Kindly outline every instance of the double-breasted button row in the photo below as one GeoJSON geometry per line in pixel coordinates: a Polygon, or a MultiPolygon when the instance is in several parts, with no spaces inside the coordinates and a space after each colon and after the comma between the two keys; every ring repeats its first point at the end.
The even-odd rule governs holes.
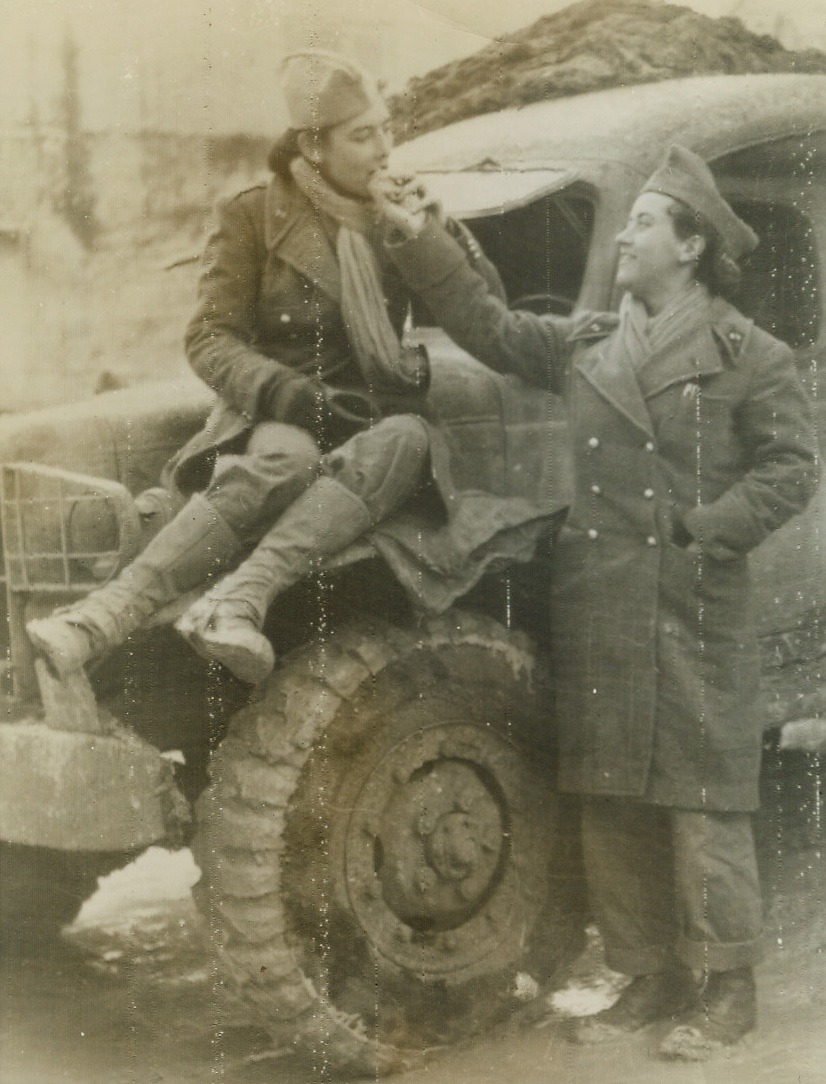
{"type": "MultiPolygon", "coordinates": [[[[597,483],[592,483],[589,487],[590,492],[597,497],[603,493],[601,485],[597,483]]],[[[651,487],[647,487],[643,492],[643,495],[646,500],[650,500],[654,498],[655,492],[651,487]]]]}
{"type": "MultiPolygon", "coordinates": [[[[589,449],[595,449],[599,447],[601,442],[599,436],[594,435],[587,439],[587,445],[589,449]]],[[[643,446],[645,451],[652,454],[656,449],[655,443],[649,439],[643,446]]]]}

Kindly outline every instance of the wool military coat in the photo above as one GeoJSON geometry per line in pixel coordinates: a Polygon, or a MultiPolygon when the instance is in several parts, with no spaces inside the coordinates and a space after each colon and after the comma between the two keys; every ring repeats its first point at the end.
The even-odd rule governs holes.
{"type": "MultiPolygon", "coordinates": [[[[295,185],[275,176],[268,182],[245,191],[221,205],[216,226],[208,240],[203,259],[197,306],[186,330],[185,345],[192,369],[218,396],[204,429],[182,448],[171,464],[170,479],[185,492],[204,485],[204,465],[214,458],[216,450],[241,442],[256,423],[267,420],[291,423],[296,394],[307,377],[317,377],[334,388],[367,389],[350,348],[342,316],[340,275],[335,250],[335,224],[322,218],[295,185]]],[[[390,323],[401,333],[409,302],[409,291],[391,269],[383,269],[390,323]]]]}
{"type": "MultiPolygon", "coordinates": [[[[195,372],[218,396],[205,426],[173,458],[163,475],[166,485],[184,495],[207,486],[215,457],[219,451],[243,452],[246,438],[255,425],[268,419],[292,424],[296,394],[310,376],[334,388],[367,391],[366,383],[350,347],[342,313],[335,222],[320,215],[296,186],[274,175],[268,184],[251,188],[225,203],[206,247],[196,309],[186,332],[186,353],[195,372]]],[[[565,504],[565,495],[546,480],[544,456],[537,454],[530,470],[521,451],[527,431],[542,418],[543,405],[534,392],[511,381],[483,379],[449,368],[434,372],[430,396],[410,405],[392,403],[388,413],[412,410],[427,417],[432,481],[441,500],[433,503],[431,520],[422,522],[422,512],[398,515],[378,528],[373,541],[418,606],[438,613],[473,585],[490,565],[528,557],[545,519],[565,504]],[[514,460],[520,469],[510,486],[506,477],[514,460]],[[491,455],[479,455],[482,443],[491,455]]],[[[399,336],[414,297],[380,244],[375,245],[390,320],[399,336]]],[[[500,278],[466,228],[452,222],[447,226],[466,262],[477,269],[488,290],[503,297],[500,278]]]]}
{"type": "Polygon", "coordinates": [[[470,352],[493,367],[558,390],[566,396],[574,481],[571,507],[556,546],[551,601],[553,659],[562,789],[593,795],[624,796],[680,808],[743,811],[756,807],[762,736],[758,693],[759,661],[749,584],[748,552],[809,502],[816,485],[816,444],[791,351],[719,298],[710,303],[709,320],[668,352],[651,356],[639,372],[611,361],[610,342],[619,321],[611,314],[565,319],[512,312],[488,294],[445,233],[431,224],[418,239],[390,249],[411,287],[420,290],[443,328],[470,352]]]}

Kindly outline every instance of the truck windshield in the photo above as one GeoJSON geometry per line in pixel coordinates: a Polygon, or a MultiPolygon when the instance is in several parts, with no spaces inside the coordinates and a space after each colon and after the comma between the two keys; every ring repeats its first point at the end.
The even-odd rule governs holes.
{"type": "Polygon", "coordinates": [[[468,225],[480,242],[485,252],[497,267],[504,283],[509,303],[513,306],[541,313],[565,314],[571,310],[580,293],[594,222],[594,204],[581,189],[569,189],[541,198],[530,204],[488,217],[472,220],[468,225]]]}
{"type": "MultiPolygon", "coordinates": [[[[530,310],[540,314],[568,314],[579,296],[593,230],[594,216],[593,200],[579,186],[566,189],[537,199],[531,203],[491,215],[470,219],[465,223],[479,241],[485,253],[498,269],[511,307],[530,310]]],[[[414,303],[414,325],[431,326],[432,319],[423,307],[414,303]]]]}

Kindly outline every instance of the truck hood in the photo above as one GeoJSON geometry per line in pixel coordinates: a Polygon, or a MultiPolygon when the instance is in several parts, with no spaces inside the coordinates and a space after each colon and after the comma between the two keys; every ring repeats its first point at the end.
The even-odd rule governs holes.
{"type": "Polygon", "coordinates": [[[571,169],[524,169],[504,168],[489,159],[475,167],[456,171],[423,169],[418,173],[432,195],[438,200],[449,215],[466,220],[500,214],[526,205],[544,196],[560,191],[577,178],[577,172],[571,169]]]}

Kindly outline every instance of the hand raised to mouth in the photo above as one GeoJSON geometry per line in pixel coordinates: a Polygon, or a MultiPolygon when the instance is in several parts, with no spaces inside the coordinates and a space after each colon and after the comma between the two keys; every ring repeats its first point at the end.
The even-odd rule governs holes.
{"type": "Polygon", "coordinates": [[[371,179],[368,187],[377,209],[384,219],[399,230],[406,236],[412,238],[419,234],[424,224],[428,208],[434,206],[434,202],[421,180],[414,175],[391,175],[388,170],[377,171],[371,179]]]}

